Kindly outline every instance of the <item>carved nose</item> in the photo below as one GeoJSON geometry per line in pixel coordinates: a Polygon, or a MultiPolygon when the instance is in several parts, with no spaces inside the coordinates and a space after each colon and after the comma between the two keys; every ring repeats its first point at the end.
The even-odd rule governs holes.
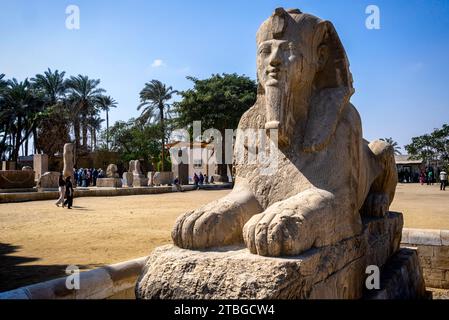
{"type": "Polygon", "coordinates": [[[278,49],[274,50],[271,56],[270,63],[270,65],[274,67],[278,67],[281,64],[280,51],[281,50],[278,49]]]}

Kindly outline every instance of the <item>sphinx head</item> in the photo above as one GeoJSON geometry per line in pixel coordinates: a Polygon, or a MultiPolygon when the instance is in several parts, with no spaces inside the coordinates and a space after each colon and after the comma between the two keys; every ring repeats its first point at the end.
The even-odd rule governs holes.
{"type": "Polygon", "coordinates": [[[266,110],[266,129],[278,129],[279,143],[288,144],[298,120],[306,121],[310,99],[321,90],[331,88],[352,87],[352,80],[349,70],[349,64],[344,49],[332,24],[311,15],[303,14],[299,9],[286,10],[279,8],[262,24],[257,34],[257,71],[259,86],[259,94],[264,95],[266,110]]]}

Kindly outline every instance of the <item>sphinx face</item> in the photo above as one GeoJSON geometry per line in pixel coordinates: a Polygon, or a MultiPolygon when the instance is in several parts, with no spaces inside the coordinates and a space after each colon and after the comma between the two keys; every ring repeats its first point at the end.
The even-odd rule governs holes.
{"type": "Polygon", "coordinates": [[[266,119],[265,129],[279,129],[278,134],[281,143],[283,142],[288,143],[288,138],[291,133],[291,128],[296,113],[295,106],[298,102],[296,98],[308,90],[306,84],[311,84],[313,77],[313,72],[309,57],[310,48],[306,46],[299,35],[301,31],[297,30],[294,32],[290,32],[280,39],[262,38],[258,45],[257,60],[257,65],[258,79],[260,84],[264,89],[266,109],[266,119]]]}

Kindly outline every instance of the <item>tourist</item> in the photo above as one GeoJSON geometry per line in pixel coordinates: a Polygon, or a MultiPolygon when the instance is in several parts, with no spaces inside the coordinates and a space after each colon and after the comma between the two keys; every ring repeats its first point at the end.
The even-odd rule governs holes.
{"type": "Polygon", "coordinates": [[[433,177],[434,179],[433,175],[433,171],[429,170],[428,175],[428,185],[432,185],[434,184],[433,177]]]}
{"type": "Polygon", "coordinates": [[[205,184],[208,184],[209,183],[209,179],[207,174],[204,175],[204,180],[205,184]]]}
{"type": "Polygon", "coordinates": [[[93,186],[96,186],[96,182],[98,177],[99,172],[98,171],[95,167],[92,173],[92,178],[93,186]]]}
{"type": "Polygon", "coordinates": [[[180,183],[180,181],[178,177],[176,177],[174,181],[174,184],[178,192],[183,192],[183,189],[180,183]]]}
{"type": "Polygon", "coordinates": [[[419,175],[419,181],[421,185],[423,185],[425,181],[425,177],[424,172],[421,171],[419,175]]]}
{"type": "Polygon", "coordinates": [[[202,185],[204,184],[204,174],[203,176],[202,172],[200,172],[199,179],[199,184],[202,185]]]}
{"type": "Polygon", "coordinates": [[[212,175],[210,178],[210,183],[213,184],[214,184],[214,178],[212,175]]]}
{"type": "Polygon", "coordinates": [[[64,204],[65,188],[65,183],[62,172],[61,174],[60,172],[58,186],[59,193],[59,197],[56,203],[56,207],[57,205],[59,208],[59,204],[64,204]]]}
{"type": "Polygon", "coordinates": [[[199,189],[198,182],[199,184],[199,178],[197,174],[195,173],[194,172],[194,177],[193,177],[195,189],[199,189]]]}
{"type": "Polygon", "coordinates": [[[70,176],[69,175],[66,179],[65,184],[65,192],[66,200],[63,204],[63,206],[64,208],[67,204],[68,209],[72,209],[71,208],[73,204],[73,200],[74,192],[70,176]]]}
{"type": "Polygon", "coordinates": [[[445,188],[448,180],[448,176],[447,172],[443,169],[440,173],[440,189],[441,191],[445,191],[445,188]]]}

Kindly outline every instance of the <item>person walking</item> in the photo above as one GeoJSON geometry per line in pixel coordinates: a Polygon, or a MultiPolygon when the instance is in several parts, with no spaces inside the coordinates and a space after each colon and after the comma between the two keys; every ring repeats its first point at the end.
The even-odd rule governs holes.
{"type": "Polygon", "coordinates": [[[203,176],[202,172],[200,172],[199,179],[199,184],[202,185],[204,184],[204,174],[203,176]]]}
{"type": "Polygon", "coordinates": [[[65,183],[62,172],[59,176],[58,189],[59,193],[59,197],[56,203],[55,203],[59,208],[59,204],[64,204],[65,190],[65,183]]]}
{"type": "Polygon", "coordinates": [[[199,189],[198,182],[199,184],[199,178],[197,174],[195,173],[194,172],[194,176],[193,178],[194,182],[194,186],[196,190],[199,189]]]}
{"type": "Polygon", "coordinates": [[[448,180],[448,175],[446,171],[442,170],[440,173],[440,189],[441,191],[445,191],[445,188],[447,184],[448,180]]]}
{"type": "Polygon", "coordinates": [[[74,192],[73,187],[70,176],[69,175],[66,179],[65,184],[65,190],[66,200],[63,205],[64,208],[66,204],[69,210],[71,208],[73,204],[73,200],[74,192]]]}
{"type": "Polygon", "coordinates": [[[93,185],[94,186],[96,186],[96,184],[99,172],[98,171],[95,167],[92,173],[93,185]]]}

